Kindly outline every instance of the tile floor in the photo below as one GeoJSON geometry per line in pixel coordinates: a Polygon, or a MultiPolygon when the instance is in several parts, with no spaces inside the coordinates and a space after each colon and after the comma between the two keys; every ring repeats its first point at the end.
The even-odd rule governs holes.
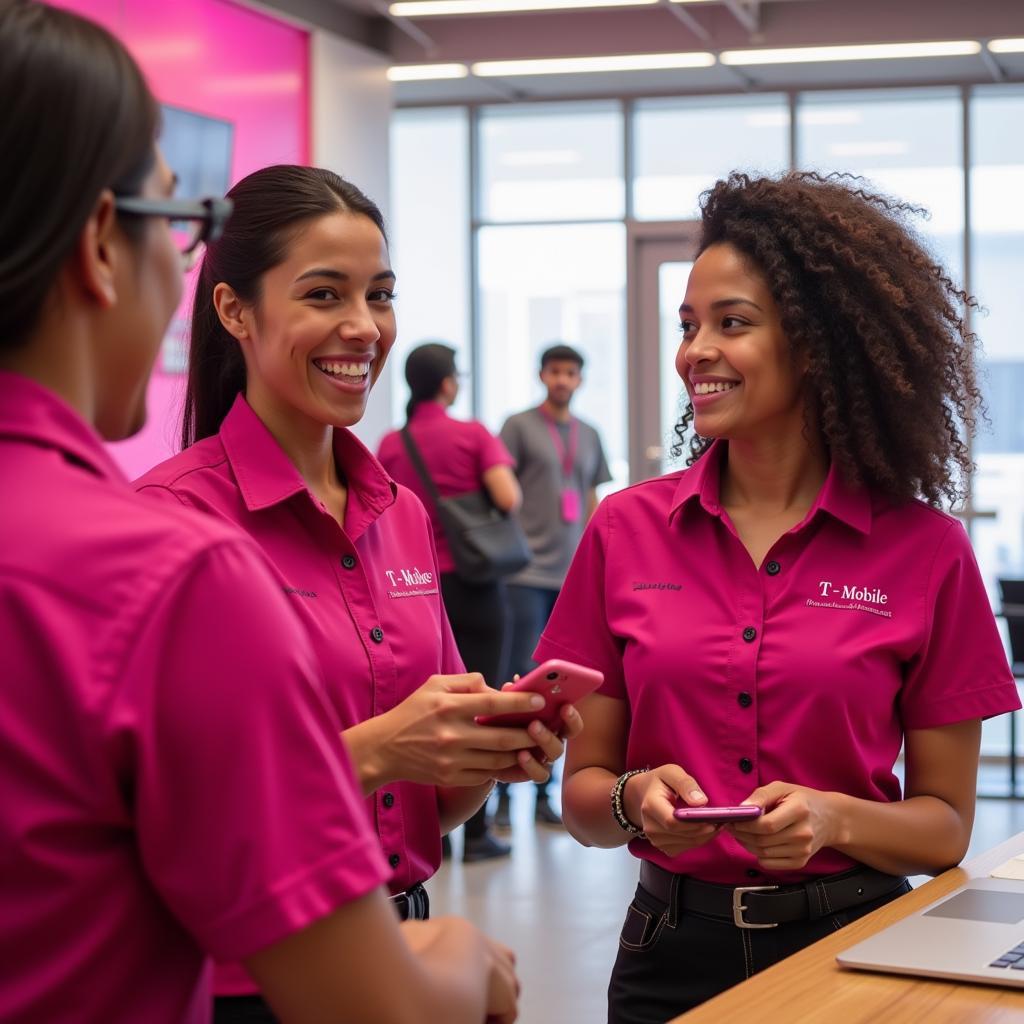
{"type": "MultiPolygon", "coordinates": [[[[461,836],[455,833],[454,855],[429,885],[433,912],[464,914],[516,950],[523,987],[520,1024],[602,1024],[605,1020],[605,989],[616,949],[618,932],[636,883],[637,864],[625,850],[584,849],[562,830],[533,825],[533,789],[529,786],[513,787],[511,840],[514,848],[511,858],[467,865],[460,863],[461,836]]],[[[979,800],[970,856],[995,845],[1024,828],[1024,800],[979,800]]],[[[1004,785],[1005,769],[983,772],[980,789],[997,790],[1004,785]]]]}

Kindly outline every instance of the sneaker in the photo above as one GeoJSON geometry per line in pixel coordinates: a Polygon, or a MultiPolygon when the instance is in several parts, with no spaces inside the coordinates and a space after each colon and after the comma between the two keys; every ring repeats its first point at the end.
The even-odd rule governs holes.
{"type": "Polygon", "coordinates": [[[508,789],[504,788],[499,791],[496,809],[493,820],[494,827],[501,829],[508,829],[511,827],[510,814],[510,799],[508,789]]]}
{"type": "Polygon", "coordinates": [[[559,826],[563,825],[562,819],[558,813],[551,805],[547,797],[538,795],[535,807],[535,822],[546,825],[559,826]]]}
{"type": "Polygon", "coordinates": [[[495,838],[486,832],[483,836],[464,839],[463,856],[463,862],[468,863],[509,856],[512,851],[511,845],[495,838]]]}

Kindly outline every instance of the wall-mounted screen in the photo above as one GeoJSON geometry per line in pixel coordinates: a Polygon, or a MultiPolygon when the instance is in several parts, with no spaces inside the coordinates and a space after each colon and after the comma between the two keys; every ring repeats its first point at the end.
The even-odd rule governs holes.
{"type": "Polygon", "coordinates": [[[162,105],[163,128],[159,144],[170,168],[179,176],[178,196],[190,198],[208,195],[223,196],[229,187],[234,126],[227,121],[199,114],[169,105],[162,105]]]}
{"type": "MultiPolygon", "coordinates": [[[[169,105],[162,105],[163,128],[160,140],[161,149],[169,166],[177,175],[179,180],[176,195],[186,198],[209,196],[224,196],[231,182],[231,163],[234,127],[231,122],[199,114],[169,105]]],[[[161,367],[165,373],[184,373],[187,368],[187,318],[180,310],[170,324],[162,346],[161,367]]]]}

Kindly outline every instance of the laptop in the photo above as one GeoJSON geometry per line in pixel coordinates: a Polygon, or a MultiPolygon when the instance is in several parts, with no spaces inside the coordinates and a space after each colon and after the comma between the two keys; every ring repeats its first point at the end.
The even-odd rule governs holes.
{"type": "Polygon", "coordinates": [[[900,974],[908,974],[1024,988],[1024,880],[987,877],[974,879],[953,893],[901,920],[839,954],[836,958],[841,967],[900,974]]]}

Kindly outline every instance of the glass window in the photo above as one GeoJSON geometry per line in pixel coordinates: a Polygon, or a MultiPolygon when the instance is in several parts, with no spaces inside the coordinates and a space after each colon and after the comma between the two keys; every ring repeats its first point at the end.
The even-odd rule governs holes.
{"type": "Polygon", "coordinates": [[[698,195],[733,170],[747,170],[775,174],[789,169],[789,112],[786,98],[778,94],[744,98],[654,99],[637,102],[633,124],[635,176],[633,189],[634,214],[637,219],[690,220],[698,218],[698,195]]]}
{"type": "Polygon", "coordinates": [[[619,103],[580,103],[486,108],[480,113],[479,146],[481,197],[480,220],[492,222],[622,218],[624,214],[623,147],[623,117],[619,103]]]}
{"type": "MultiPolygon", "coordinates": [[[[393,373],[392,418],[395,423],[404,422],[408,394],[403,373],[405,357],[412,348],[427,340],[441,341],[457,349],[459,370],[467,375],[473,372],[470,349],[469,302],[468,116],[463,108],[396,110],[391,121],[391,214],[389,228],[392,261],[397,275],[396,302],[398,336],[390,358],[393,373]]],[[[452,412],[459,417],[471,416],[471,389],[465,381],[452,412]]]]}
{"type": "Polygon", "coordinates": [[[584,382],[572,404],[575,412],[599,428],[614,481],[611,487],[624,486],[628,479],[627,420],[626,416],[625,229],[621,224],[484,227],[479,235],[480,328],[480,372],[482,376],[482,419],[496,432],[509,415],[540,403],[545,394],[538,378],[540,352],[560,340],[579,349],[585,357],[584,382]]]}
{"type": "MultiPolygon", "coordinates": [[[[1024,384],[1024,235],[1024,136],[1007,128],[1024,120],[1024,88],[978,89],[971,100],[971,144],[972,162],[970,188],[972,235],[972,289],[987,312],[974,315],[973,325],[984,345],[986,359],[984,389],[992,428],[982,429],[975,446],[974,504],[978,511],[989,515],[975,522],[973,538],[978,561],[998,605],[998,577],[1024,578],[1024,407],[1020,398],[1024,384]]],[[[985,725],[983,752],[1006,753],[1009,718],[1003,716],[985,725]],[[1001,741],[998,751],[992,749],[996,737],[1001,741]]]]}
{"type": "Polygon", "coordinates": [[[883,191],[929,210],[930,218],[915,225],[957,281],[963,278],[963,237],[964,223],[962,106],[959,92],[951,89],[805,93],[800,96],[797,111],[798,166],[807,169],[850,172],[865,176],[883,191]]]}

